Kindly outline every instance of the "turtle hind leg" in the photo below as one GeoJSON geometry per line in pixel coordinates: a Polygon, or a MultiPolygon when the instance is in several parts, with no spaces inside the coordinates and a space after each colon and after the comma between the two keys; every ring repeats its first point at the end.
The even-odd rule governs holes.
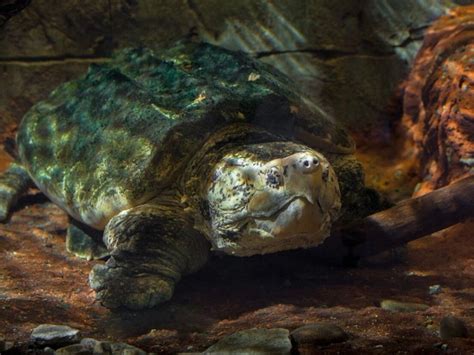
{"type": "Polygon", "coordinates": [[[21,195],[25,193],[33,184],[25,168],[21,165],[17,163],[11,163],[7,170],[0,175],[0,222],[4,222],[8,219],[9,214],[21,195]]]}
{"type": "Polygon", "coordinates": [[[94,229],[71,218],[67,231],[66,240],[66,247],[67,251],[75,255],[75,256],[89,260],[96,259],[101,259],[109,256],[109,253],[102,241],[102,232],[94,229]]]}
{"type": "Polygon", "coordinates": [[[150,308],[171,298],[176,284],[182,276],[198,270],[207,261],[209,253],[209,244],[203,235],[192,228],[192,223],[188,221],[179,208],[175,210],[167,206],[143,205],[123,212],[113,218],[108,224],[104,233],[104,241],[112,255],[105,264],[95,266],[90,275],[90,286],[96,290],[96,297],[103,305],[109,308],[125,307],[131,309],[139,309],[150,308]]]}

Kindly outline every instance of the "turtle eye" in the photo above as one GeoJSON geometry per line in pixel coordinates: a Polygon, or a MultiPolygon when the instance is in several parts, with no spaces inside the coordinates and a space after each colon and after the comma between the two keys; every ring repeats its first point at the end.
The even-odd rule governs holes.
{"type": "Polygon", "coordinates": [[[280,172],[278,168],[274,167],[272,167],[267,171],[266,176],[266,184],[271,187],[273,188],[277,188],[282,185],[283,185],[283,180],[280,172]]]}

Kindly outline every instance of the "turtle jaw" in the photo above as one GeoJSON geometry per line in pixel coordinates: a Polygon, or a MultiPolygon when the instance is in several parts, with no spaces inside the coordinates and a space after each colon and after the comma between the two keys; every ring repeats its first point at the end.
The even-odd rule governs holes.
{"type": "Polygon", "coordinates": [[[269,218],[255,218],[250,220],[246,225],[238,242],[238,247],[226,248],[225,252],[239,256],[249,256],[257,254],[264,254],[294,249],[314,247],[320,244],[329,236],[334,216],[322,210],[317,204],[313,204],[303,197],[296,197],[276,213],[269,218]]]}

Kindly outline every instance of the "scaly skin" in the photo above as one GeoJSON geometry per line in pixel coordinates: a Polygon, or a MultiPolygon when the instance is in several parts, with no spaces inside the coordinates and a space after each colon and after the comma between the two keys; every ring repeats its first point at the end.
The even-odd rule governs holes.
{"type": "Polygon", "coordinates": [[[192,228],[192,219],[183,211],[182,206],[172,202],[152,201],[148,204],[136,207],[122,212],[110,220],[104,232],[104,241],[112,255],[105,265],[96,265],[90,275],[90,286],[97,291],[97,298],[105,306],[111,308],[124,307],[132,309],[150,308],[171,298],[175,285],[183,275],[195,272],[205,264],[208,258],[210,247],[204,236],[192,228]]]}

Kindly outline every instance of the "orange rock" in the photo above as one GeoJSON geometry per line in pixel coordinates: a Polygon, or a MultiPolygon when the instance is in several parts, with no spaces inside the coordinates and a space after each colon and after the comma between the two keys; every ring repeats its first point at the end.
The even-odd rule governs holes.
{"type": "Polygon", "coordinates": [[[450,183],[474,172],[474,6],[458,7],[438,20],[427,30],[424,40],[404,89],[404,109],[403,124],[407,127],[409,135],[414,142],[420,163],[420,174],[423,180],[415,195],[420,195],[450,183]]]}

